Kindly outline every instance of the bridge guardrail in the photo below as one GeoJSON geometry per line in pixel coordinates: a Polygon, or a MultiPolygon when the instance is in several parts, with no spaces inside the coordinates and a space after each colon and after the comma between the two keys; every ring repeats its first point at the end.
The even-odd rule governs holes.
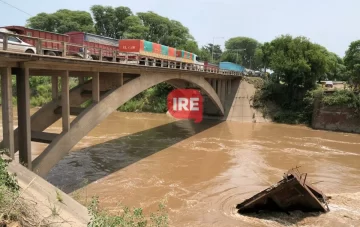
{"type": "Polygon", "coordinates": [[[60,57],[68,58],[69,57],[73,57],[77,55],[84,59],[93,60],[95,59],[89,59],[88,53],[91,50],[96,53],[98,53],[97,60],[94,61],[110,61],[108,60],[104,60],[104,53],[112,53],[112,57],[111,62],[117,62],[118,59],[119,64],[135,64],[139,65],[143,64],[148,65],[150,61],[156,68],[157,67],[164,67],[164,62],[167,62],[167,68],[173,68],[179,66],[179,69],[183,69],[187,70],[220,74],[224,75],[239,76],[245,75],[241,72],[230,71],[218,69],[216,70],[212,68],[204,69],[203,65],[185,63],[174,60],[169,60],[159,59],[152,57],[150,58],[156,61],[151,61],[144,55],[140,55],[136,53],[116,51],[102,48],[76,44],[68,42],[45,39],[41,38],[3,32],[0,32],[3,36],[3,46],[2,50],[8,51],[8,40],[9,36],[14,36],[19,38],[23,38],[30,39],[35,41],[36,55],[44,55],[43,50],[42,43],[45,42],[59,44],[61,44],[62,48],[62,53],[60,57]],[[81,52],[77,52],[68,47],[77,47],[83,51],[81,52]],[[78,55],[82,53],[82,57],[78,55]],[[156,66],[156,64],[160,64],[160,66],[156,66]]]}

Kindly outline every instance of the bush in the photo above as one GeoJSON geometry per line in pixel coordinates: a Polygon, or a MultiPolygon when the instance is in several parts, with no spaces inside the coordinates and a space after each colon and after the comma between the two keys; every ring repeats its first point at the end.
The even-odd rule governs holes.
{"type": "Polygon", "coordinates": [[[274,122],[292,124],[310,124],[311,122],[314,101],[317,96],[322,94],[322,90],[307,90],[301,87],[291,88],[284,84],[282,84],[272,80],[265,80],[263,84],[261,85],[261,89],[257,90],[253,98],[253,104],[254,108],[261,109],[265,116],[269,116],[274,122]],[[274,106],[275,107],[270,108],[269,105],[274,106]]]}
{"type": "Polygon", "coordinates": [[[127,227],[139,227],[152,226],[157,227],[168,226],[168,218],[164,211],[165,206],[162,204],[159,205],[159,209],[157,214],[151,214],[150,219],[150,224],[148,218],[145,217],[141,208],[136,208],[131,210],[127,207],[123,207],[123,213],[120,215],[111,215],[106,212],[99,209],[98,198],[94,197],[88,209],[90,214],[92,218],[88,226],[91,227],[98,227],[102,226],[107,227],[116,227],[120,226],[127,227]]]}
{"type": "MultiPolygon", "coordinates": [[[[6,160],[0,157],[0,186],[4,186],[10,190],[10,191],[15,192],[19,191],[19,187],[17,183],[17,181],[14,175],[10,175],[7,170],[8,162],[9,164],[10,160],[6,160]]],[[[0,156],[4,155],[5,153],[5,151],[3,150],[1,151],[0,152],[0,156]]]]}
{"type": "MultiPolygon", "coordinates": [[[[9,174],[7,170],[7,168],[9,161],[0,157],[0,225],[6,221],[12,220],[16,219],[16,214],[15,216],[16,211],[10,210],[14,203],[14,202],[18,195],[20,188],[14,175],[9,174]]],[[[1,152],[0,150],[0,156],[2,156],[6,153],[3,149],[1,152]]]]}
{"type": "Polygon", "coordinates": [[[359,110],[360,108],[360,95],[355,93],[354,91],[348,90],[336,90],[335,92],[330,95],[325,96],[322,98],[322,102],[326,105],[331,106],[342,106],[352,108],[356,108],[354,109],[359,110]]]}

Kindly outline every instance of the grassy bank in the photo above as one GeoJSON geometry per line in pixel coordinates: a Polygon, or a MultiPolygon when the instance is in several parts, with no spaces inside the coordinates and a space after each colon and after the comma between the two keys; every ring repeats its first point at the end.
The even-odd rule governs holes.
{"type": "Polygon", "coordinates": [[[16,179],[15,176],[8,173],[7,168],[9,160],[3,158],[5,153],[4,151],[0,151],[0,208],[0,226],[11,226],[11,224],[14,226],[36,226],[36,224],[46,224],[46,221],[41,220],[38,214],[32,210],[31,205],[21,197],[21,191],[16,179]],[[42,221],[42,223],[39,222],[42,221]]]}
{"type": "Polygon", "coordinates": [[[256,93],[252,98],[254,103],[254,107],[262,112],[264,116],[269,118],[274,122],[290,124],[303,124],[310,125],[311,123],[315,100],[318,100],[328,106],[336,106],[353,108],[355,112],[360,112],[360,98],[359,94],[351,90],[336,90],[332,93],[326,93],[324,89],[319,85],[311,89],[305,89],[301,87],[290,88],[285,84],[270,80],[265,80],[258,78],[260,79],[247,79],[248,82],[254,85],[257,89],[256,93]]]}

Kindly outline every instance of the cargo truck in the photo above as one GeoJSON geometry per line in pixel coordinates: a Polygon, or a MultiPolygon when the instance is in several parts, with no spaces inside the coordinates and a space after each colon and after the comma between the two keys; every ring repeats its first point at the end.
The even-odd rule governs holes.
{"type": "Polygon", "coordinates": [[[230,62],[220,62],[219,64],[219,68],[220,70],[231,71],[240,72],[244,72],[245,68],[243,66],[230,62]]]}
{"type": "MultiPolygon", "coordinates": [[[[67,35],[63,34],[56,33],[44,31],[36,29],[27,28],[22,26],[6,26],[5,28],[8,30],[17,34],[27,36],[49,40],[48,42],[44,41],[42,43],[42,52],[41,54],[53,56],[61,56],[63,51],[63,47],[62,42],[69,42],[69,38],[67,35]],[[56,42],[51,42],[51,41],[55,41],[56,42]]],[[[23,41],[33,46],[34,46],[38,45],[34,39],[30,39],[22,38],[23,41]]]]}
{"type": "Polygon", "coordinates": [[[102,51],[102,58],[107,60],[112,61],[114,56],[117,58],[120,57],[116,55],[118,48],[118,40],[111,38],[93,34],[84,32],[69,32],[65,34],[69,36],[69,42],[73,44],[77,44],[78,46],[70,46],[68,51],[73,54],[79,52],[83,54],[84,50],[81,46],[85,46],[87,49],[87,53],[93,58],[91,59],[99,60],[100,56],[100,48],[102,51]]]}
{"type": "Polygon", "coordinates": [[[174,48],[159,44],[144,40],[138,39],[122,39],[118,41],[119,49],[120,52],[136,53],[138,55],[145,58],[163,59],[170,60],[176,60],[176,54],[175,56],[176,49],[174,48]]]}

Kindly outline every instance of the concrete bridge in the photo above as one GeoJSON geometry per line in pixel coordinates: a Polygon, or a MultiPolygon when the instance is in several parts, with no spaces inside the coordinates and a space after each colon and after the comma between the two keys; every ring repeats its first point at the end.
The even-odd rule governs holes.
{"type": "Polygon", "coordinates": [[[236,91],[239,86],[242,74],[232,72],[206,72],[197,70],[193,68],[179,69],[178,68],[123,64],[118,62],[100,61],[41,55],[0,51],[0,63],[2,103],[3,139],[0,147],[8,149],[9,156],[14,159],[15,152],[19,152],[19,162],[42,177],[50,171],[52,167],[68,153],[77,143],[110,114],[126,102],[141,92],[161,82],[167,82],[178,88],[195,87],[201,90],[204,97],[204,115],[226,116],[230,109],[226,103],[233,103],[236,91]],[[52,101],[48,103],[30,117],[30,95],[29,76],[48,76],[52,78],[52,101]],[[18,121],[18,127],[14,131],[13,122],[12,89],[12,75],[16,75],[16,86],[18,121]],[[31,156],[31,141],[49,144],[41,154],[33,160],[31,156]],[[43,132],[60,118],[62,122],[62,132],[58,134],[43,132]],[[79,85],[69,90],[69,77],[79,77],[79,85]],[[91,104],[85,108],[81,108],[81,105],[90,100],[91,104]],[[70,123],[70,115],[77,117],[70,123]],[[58,85],[60,77],[61,83],[61,90],[58,85]]]}

